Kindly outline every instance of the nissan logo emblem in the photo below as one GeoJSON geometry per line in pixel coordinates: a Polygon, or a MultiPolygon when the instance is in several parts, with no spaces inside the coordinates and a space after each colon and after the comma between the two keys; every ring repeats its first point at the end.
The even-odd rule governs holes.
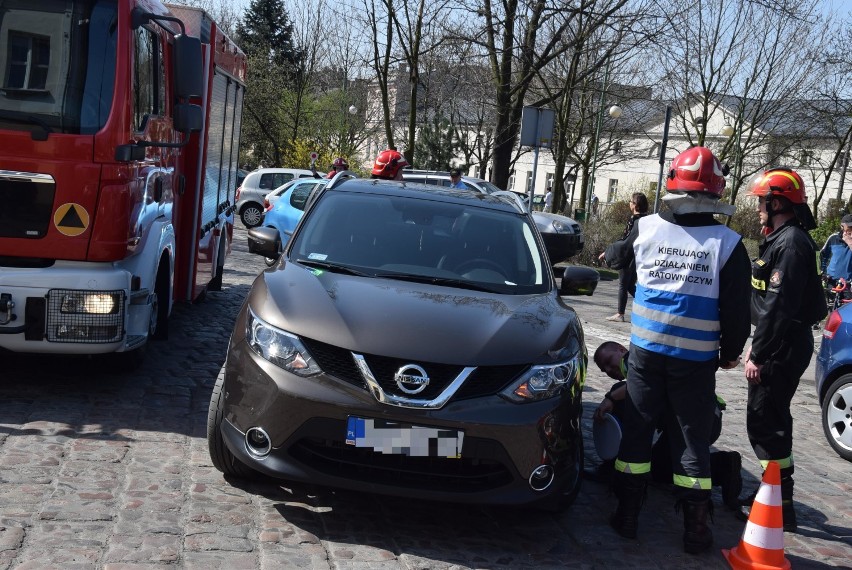
{"type": "Polygon", "coordinates": [[[422,367],[412,364],[407,364],[398,369],[394,376],[394,380],[401,391],[407,394],[413,395],[422,392],[428,385],[430,380],[426,372],[422,367]]]}

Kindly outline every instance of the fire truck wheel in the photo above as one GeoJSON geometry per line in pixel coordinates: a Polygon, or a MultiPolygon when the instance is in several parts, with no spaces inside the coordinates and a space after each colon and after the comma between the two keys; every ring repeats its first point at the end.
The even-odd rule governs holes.
{"type": "Polygon", "coordinates": [[[170,298],[169,275],[168,266],[161,267],[157,274],[153,299],[151,321],[149,325],[149,338],[156,340],[167,340],[169,335],[169,305],[170,298]]]}
{"type": "Polygon", "coordinates": [[[241,219],[246,228],[252,228],[260,225],[263,215],[263,209],[261,205],[251,202],[244,206],[241,212],[241,219]]]}
{"type": "Polygon", "coordinates": [[[207,436],[209,452],[213,466],[226,475],[245,480],[257,480],[262,478],[261,474],[245,465],[236,458],[227,447],[221,432],[221,425],[224,417],[223,406],[223,389],[225,369],[223,364],[218,376],[212,393],[208,411],[207,428],[207,436]]]}

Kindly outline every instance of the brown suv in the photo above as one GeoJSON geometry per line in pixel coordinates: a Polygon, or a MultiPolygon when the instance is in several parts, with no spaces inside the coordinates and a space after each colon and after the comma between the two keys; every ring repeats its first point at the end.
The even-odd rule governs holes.
{"type": "MultiPolygon", "coordinates": [[[[458,502],[539,505],[556,508],[569,504],[579,492],[583,460],[581,402],[587,359],[582,326],[574,310],[561,298],[539,234],[529,214],[508,198],[389,181],[352,179],[330,183],[312,200],[275,266],[258,275],[236,320],[224,366],[213,391],[208,418],[208,443],[213,464],[226,475],[247,478],[259,473],[290,480],[370,492],[458,502]]],[[[261,227],[249,230],[249,250],[264,256],[277,255],[278,230],[261,227]]],[[[595,283],[573,287],[563,278],[563,291],[591,294],[595,283]]]]}

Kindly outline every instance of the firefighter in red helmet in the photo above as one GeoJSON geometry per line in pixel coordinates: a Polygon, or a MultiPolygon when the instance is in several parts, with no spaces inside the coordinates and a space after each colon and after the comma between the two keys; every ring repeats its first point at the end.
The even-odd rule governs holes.
{"type": "MultiPolygon", "coordinates": [[[[802,375],[810,363],[814,345],[812,325],[826,316],[827,311],[815,262],[815,254],[819,248],[806,231],[817,227],[807,203],[804,182],[799,174],[787,168],[772,168],[755,176],[749,183],[747,195],[757,197],[757,212],[766,236],[759,247],[759,256],[752,262],[751,321],[755,328],[745,367],[745,375],[748,383],[747,430],[750,442],[763,467],[770,461],[778,461],[781,472],[781,482],[783,525],[786,531],[795,531],[797,526],[793,500],[792,418],[790,405],[802,375]]],[[[752,497],[743,501],[744,505],[751,506],[752,497]]]]}
{"type": "MultiPolygon", "coordinates": [[[[332,168],[325,177],[327,179],[331,179],[338,173],[349,169],[349,165],[345,158],[341,157],[338,157],[333,161],[332,168]]],[[[311,170],[313,174],[314,178],[318,179],[322,178],[316,170],[314,161],[311,164],[311,170]]]]}
{"type": "Polygon", "coordinates": [[[371,178],[377,179],[398,180],[402,180],[402,169],[409,164],[403,155],[394,149],[386,149],[379,153],[375,160],[371,173],[371,178]]]}
{"type": "Polygon", "coordinates": [[[716,220],[714,214],[733,215],[734,207],[720,201],[725,185],[724,168],[708,148],[692,147],[673,158],[667,181],[666,203],[669,211],[639,218],[626,238],[609,245],[604,256],[610,267],[635,271],[636,285],[631,322],[631,345],[627,378],[627,397],[622,418],[622,435],[612,485],[619,504],[609,523],[622,537],[635,538],[639,524],[639,514],[651,468],[653,431],[664,417],[668,422],[676,502],[684,514],[683,550],[696,554],[709,548],[714,540],[706,522],[711,509],[711,488],[710,445],[716,409],[715,376],[717,368],[735,368],[751,329],[741,315],[748,309],[749,259],[740,235],[716,220]]]}

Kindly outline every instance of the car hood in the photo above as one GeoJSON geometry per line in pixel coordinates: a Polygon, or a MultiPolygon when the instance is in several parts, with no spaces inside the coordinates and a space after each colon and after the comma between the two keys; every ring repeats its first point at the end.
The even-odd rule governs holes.
{"type": "Polygon", "coordinates": [[[257,316],[272,325],[295,334],[361,353],[471,366],[541,363],[552,362],[578,353],[583,345],[582,330],[574,310],[563,303],[554,288],[547,294],[511,296],[393,280],[352,276],[310,269],[286,261],[277,268],[265,271],[258,277],[249,295],[248,304],[257,316]]]}

